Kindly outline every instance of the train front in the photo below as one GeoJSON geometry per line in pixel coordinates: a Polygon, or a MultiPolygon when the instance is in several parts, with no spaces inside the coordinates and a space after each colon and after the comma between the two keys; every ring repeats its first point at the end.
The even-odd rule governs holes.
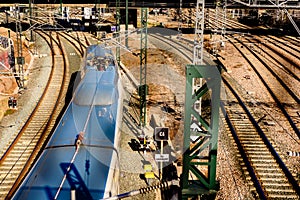
{"type": "Polygon", "coordinates": [[[119,129],[121,125],[122,115],[122,101],[120,93],[121,84],[119,78],[118,70],[112,57],[110,52],[98,45],[94,45],[87,48],[87,58],[82,79],[76,89],[69,105],[40,157],[35,164],[15,194],[13,199],[28,199],[32,200],[37,199],[63,199],[99,199],[111,196],[118,193],[118,187],[119,159],[118,155],[119,137],[119,129]]]}

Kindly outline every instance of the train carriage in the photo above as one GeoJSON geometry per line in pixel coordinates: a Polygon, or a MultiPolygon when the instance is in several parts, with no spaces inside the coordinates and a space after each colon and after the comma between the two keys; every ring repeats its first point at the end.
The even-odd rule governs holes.
{"type": "Polygon", "coordinates": [[[59,123],[41,155],[14,195],[13,199],[28,199],[32,200],[37,199],[99,199],[118,194],[118,187],[119,157],[118,153],[119,139],[119,130],[121,125],[122,115],[122,88],[117,66],[111,51],[100,45],[92,45],[87,48],[86,55],[81,75],[82,77],[80,82],[76,88],[72,99],[59,123]],[[91,59],[96,62],[90,63],[91,59]]]}

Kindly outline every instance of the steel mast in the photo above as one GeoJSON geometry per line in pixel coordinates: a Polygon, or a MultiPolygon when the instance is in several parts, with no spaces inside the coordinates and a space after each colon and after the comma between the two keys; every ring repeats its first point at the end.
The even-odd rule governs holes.
{"type": "Polygon", "coordinates": [[[146,83],[147,62],[147,27],[148,9],[146,8],[141,8],[141,32],[140,51],[140,84],[138,89],[138,93],[140,97],[140,126],[143,127],[146,125],[146,97],[148,93],[148,86],[146,83]]]}
{"type": "Polygon", "coordinates": [[[15,74],[16,81],[20,89],[24,89],[24,75],[23,66],[25,63],[25,58],[23,57],[22,42],[22,28],[20,14],[20,9],[19,4],[15,4],[16,10],[15,9],[16,23],[16,34],[18,49],[17,63],[18,65],[18,72],[16,73],[15,74]]]}

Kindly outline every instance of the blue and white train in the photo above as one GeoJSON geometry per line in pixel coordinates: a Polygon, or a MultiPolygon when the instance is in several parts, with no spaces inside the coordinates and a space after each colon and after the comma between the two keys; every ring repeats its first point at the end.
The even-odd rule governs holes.
{"type": "Polygon", "coordinates": [[[109,197],[118,194],[118,189],[119,157],[118,153],[120,129],[122,118],[122,86],[119,71],[111,50],[101,45],[92,45],[87,48],[83,68],[81,72],[81,80],[74,92],[72,99],[59,123],[41,155],[14,195],[13,199],[24,200],[28,199],[32,200],[75,199],[100,199],[109,197]]]}

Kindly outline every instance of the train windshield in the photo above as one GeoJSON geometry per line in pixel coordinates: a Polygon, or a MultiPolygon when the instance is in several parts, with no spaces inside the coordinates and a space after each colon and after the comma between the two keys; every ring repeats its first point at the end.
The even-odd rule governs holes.
{"type": "Polygon", "coordinates": [[[85,65],[86,69],[93,69],[99,71],[110,71],[114,69],[115,63],[113,55],[111,51],[112,50],[107,49],[100,45],[92,45],[87,48],[86,55],[86,60],[85,65]]]}
{"type": "Polygon", "coordinates": [[[100,57],[100,56],[98,57],[90,57],[90,59],[87,59],[86,62],[86,69],[94,69],[98,71],[110,71],[114,69],[114,64],[115,66],[114,60],[113,58],[108,56],[104,57],[100,57]]]}

